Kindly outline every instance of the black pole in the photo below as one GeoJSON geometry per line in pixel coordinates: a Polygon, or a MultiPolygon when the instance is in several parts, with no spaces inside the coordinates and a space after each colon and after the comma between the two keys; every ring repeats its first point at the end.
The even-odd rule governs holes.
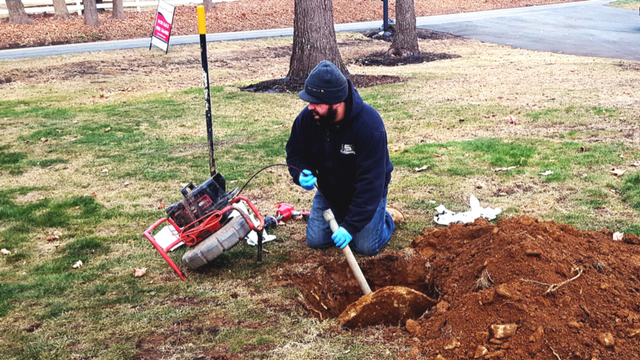
{"type": "Polygon", "coordinates": [[[208,67],[208,63],[206,45],[206,33],[205,14],[203,6],[198,6],[197,10],[198,16],[198,24],[200,41],[201,57],[203,76],[203,83],[205,103],[205,112],[207,132],[207,136],[209,151],[209,157],[210,175],[213,177],[216,173],[216,168],[214,152],[214,148],[212,128],[211,108],[210,91],[208,67]]]}
{"type": "Polygon", "coordinates": [[[383,29],[384,31],[388,31],[389,28],[388,23],[388,0],[382,0],[383,2],[383,29]]]}
{"type": "Polygon", "coordinates": [[[257,243],[257,263],[260,264],[262,263],[262,255],[263,235],[263,231],[261,230],[262,231],[257,231],[258,240],[257,243]]]}

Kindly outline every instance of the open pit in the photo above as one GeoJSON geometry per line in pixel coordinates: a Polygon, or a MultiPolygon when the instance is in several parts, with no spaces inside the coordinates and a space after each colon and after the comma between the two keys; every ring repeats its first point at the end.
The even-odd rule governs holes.
{"type": "MultiPolygon", "coordinates": [[[[607,229],[596,231],[580,231],[568,225],[541,221],[525,216],[500,220],[494,225],[481,218],[472,224],[451,226],[425,231],[414,239],[409,250],[385,250],[376,257],[357,259],[373,291],[392,285],[415,289],[438,302],[415,321],[386,324],[403,327],[416,342],[410,353],[415,357],[447,359],[491,358],[526,359],[640,359],[640,238],[628,233],[619,241],[613,240],[613,232],[607,229]]],[[[361,297],[361,291],[344,259],[336,255],[321,254],[315,259],[309,259],[289,275],[292,282],[299,287],[304,298],[303,302],[310,314],[322,320],[337,317],[352,303],[361,297]]]]}

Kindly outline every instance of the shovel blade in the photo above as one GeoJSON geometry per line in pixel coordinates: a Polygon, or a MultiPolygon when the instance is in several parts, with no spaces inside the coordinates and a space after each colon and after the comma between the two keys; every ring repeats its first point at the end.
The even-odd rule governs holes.
{"type": "Polygon", "coordinates": [[[344,327],[353,328],[384,324],[391,325],[403,325],[409,319],[416,319],[423,315],[425,311],[437,303],[436,301],[425,295],[419,292],[409,288],[398,286],[388,286],[375,291],[362,297],[357,301],[349,305],[338,318],[339,324],[344,327]]]}

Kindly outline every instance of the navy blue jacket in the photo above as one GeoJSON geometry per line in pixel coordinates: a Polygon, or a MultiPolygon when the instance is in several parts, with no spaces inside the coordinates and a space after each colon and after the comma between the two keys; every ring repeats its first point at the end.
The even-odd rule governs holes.
{"type": "Polygon", "coordinates": [[[381,201],[387,194],[393,166],[390,161],[387,146],[387,135],[382,119],[376,110],[364,102],[349,79],[349,94],[346,100],[345,118],[336,123],[325,125],[315,120],[312,113],[305,107],[295,120],[292,127],[291,134],[286,146],[287,163],[298,169],[288,168],[295,183],[299,184],[300,171],[306,169],[312,171],[317,178],[318,188],[325,199],[329,202],[339,224],[353,236],[362,230],[372,219],[381,201]]]}

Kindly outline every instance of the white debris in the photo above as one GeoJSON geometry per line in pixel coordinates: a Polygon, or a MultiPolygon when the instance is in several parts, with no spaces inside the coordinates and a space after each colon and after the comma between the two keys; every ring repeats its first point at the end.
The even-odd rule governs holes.
{"type": "Polygon", "coordinates": [[[624,233],[620,232],[615,232],[613,235],[613,240],[616,241],[622,241],[624,238],[624,233]]]}
{"type": "Polygon", "coordinates": [[[83,264],[84,263],[80,260],[79,260],[71,267],[74,269],[78,269],[82,268],[83,264]]]}
{"type": "Polygon", "coordinates": [[[511,170],[517,168],[516,166],[509,166],[511,167],[499,168],[493,169],[494,172],[502,171],[506,171],[511,170]]]}
{"type": "MultiPolygon", "coordinates": [[[[255,231],[251,231],[245,238],[248,245],[252,246],[256,246],[258,242],[258,235],[255,231]]],[[[245,205],[240,203],[236,203],[239,208],[250,216],[255,226],[259,226],[259,222],[253,214],[249,214],[248,210],[247,210],[245,205]]],[[[277,236],[267,234],[266,230],[263,229],[263,244],[267,242],[275,240],[277,236]]],[[[232,218],[241,215],[235,210],[231,213],[230,218],[232,218]]]]}
{"type": "Polygon", "coordinates": [[[548,170],[542,173],[539,173],[539,175],[543,176],[547,176],[553,174],[554,172],[550,170],[548,170]]]}
{"type": "Polygon", "coordinates": [[[470,204],[471,210],[466,212],[456,213],[446,209],[444,205],[440,205],[435,210],[439,213],[434,217],[434,221],[438,224],[443,225],[448,225],[452,223],[470,223],[481,217],[490,220],[495,219],[497,215],[501,213],[501,208],[485,208],[481,207],[478,199],[473,195],[470,196],[470,204]]]}

